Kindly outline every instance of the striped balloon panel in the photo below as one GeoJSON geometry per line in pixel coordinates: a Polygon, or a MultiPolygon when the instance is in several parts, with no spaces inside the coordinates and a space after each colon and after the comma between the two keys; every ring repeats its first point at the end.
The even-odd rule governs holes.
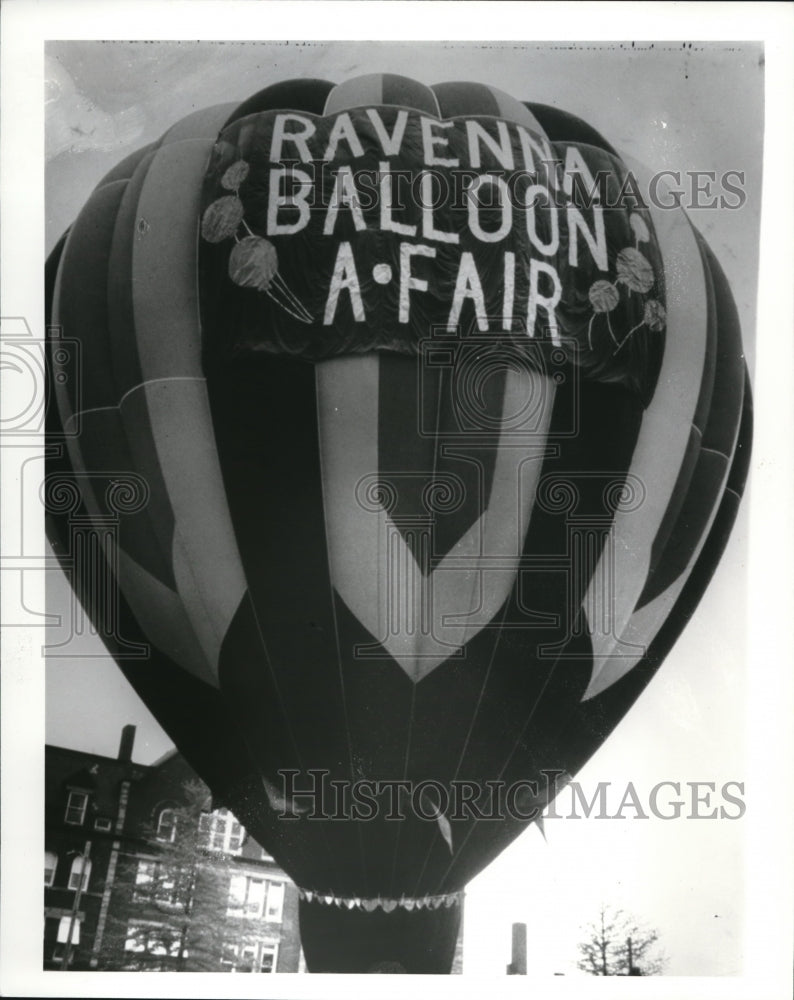
{"type": "Polygon", "coordinates": [[[175,126],[132,170],[128,180],[113,180],[97,189],[70,233],[61,264],[54,320],[68,330],[80,330],[86,364],[78,402],[62,394],[59,403],[68,430],[79,421],[80,435],[69,439],[72,461],[94,515],[102,513],[100,499],[92,495],[92,480],[133,469],[145,481],[149,499],[143,511],[120,519],[120,576],[122,589],[139,621],[150,623],[151,641],[196,677],[217,685],[217,664],[221,640],[245,590],[218,465],[200,355],[194,250],[197,237],[197,196],[216,129],[229,112],[225,108],[194,116],[180,128],[175,126]],[[189,138],[205,127],[211,135],[206,139],[189,138]],[[86,274],[85,261],[95,264],[86,274]]]}
{"type": "MultiPolygon", "coordinates": [[[[711,300],[714,310],[713,322],[719,332],[712,404],[703,433],[715,447],[700,445],[700,433],[692,432],[690,439],[698,445],[695,461],[688,455],[683,466],[689,474],[686,482],[680,475],[677,489],[684,493],[683,501],[677,498],[674,522],[661,533],[665,546],[660,553],[659,534],[652,550],[657,557],[631,619],[621,638],[646,650],[652,643],[657,632],[666,622],[697,563],[699,553],[710,533],[724,495],[737,440],[743,397],[741,374],[743,363],[732,301],[724,297],[727,287],[722,279],[718,285],[720,294],[711,300]],[[730,396],[730,413],[724,412],[730,396]]],[[[592,696],[606,683],[612,683],[639,662],[640,656],[606,662],[587,694],[592,696]]],[[[717,276],[704,256],[710,281],[717,276]]]]}
{"type": "MultiPolygon", "coordinates": [[[[150,633],[142,630],[130,607],[120,591],[117,578],[111,579],[109,565],[99,570],[89,565],[86,578],[76,575],[70,537],[73,517],[87,519],[89,512],[83,501],[77,508],[67,511],[56,503],[46,506],[47,536],[84,610],[96,625],[103,642],[138,695],[147,705],[194,769],[210,786],[216,805],[231,804],[247,828],[256,830],[261,843],[279,845],[283,843],[283,828],[272,811],[261,809],[261,784],[251,781],[257,772],[241,737],[239,726],[229,712],[220,691],[197,680],[158,650],[152,648],[150,633]],[[117,614],[112,629],[106,619],[106,594],[94,586],[97,572],[104,575],[116,600],[117,614]]],[[[47,479],[62,482],[73,481],[75,470],[63,440],[71,432],[62,424],[60,407],[53,405],[47,408],[47,436],[54,444],[47,449],[47,479]]],[[[56,271],[63,254],[63,240],[48,259],[46,298],[51,307],[56,297],[56,271]]]]}
{"type": "MultiPolygon", "coordinates": [[[[552,709],[556,726],[546,743],[550,765],[569,775],[577,772],[602,742],[608,737],[643,690],[672,648],[702,597],[725,548],[736,517],[748,469],[752,431],[752,411],[749,387],[745,386],[743,409],[737,444],[727,484],[707,536],[668,616],[653,637],[644,656],[635,667],[605,689],[596,697],[581,701],[571,710],[570,702],[552,709]]],[[[435,888],[464,884],[494,858],[527,825],[519,820],[508,820],[505,824],[481,823],[452,865],[448,853],[441,850],[441,839],[436,835],[433,854],[426,855],[426,871],[444,871],[444,879],[432,883],[435,888]]],[[[516,781],[536,777],[538,772],[527,766],[519,751],[516,755],[518,767],[506,770],[516,781]]],[[[538,781],[540,794],[536,803],[530,795],[518,799],[518,808],[525,811],[535,803],[541,809],[545,803],[544,781],[541,777],[538,781]]]]}
{"type": "Polygon", "coordinates": [[[698,233],[698,241],[708,276],[711,293],[710,304],[714,314],[710,324],[714,331],[716,342],[712,351],[714,374],[713,387],[708,404],[693,423],[693,436],[697,442],[697,460],[690,480],[682,491],[683,497],[676,519],[672,524],[663,526],[653,545],[652,570],[640,605],[656,596],[680,576],[704,534],[709,519],[722,492],[736,443],[742,409],[744,365],[738,316],[726,279],[716,259],[698,233]]]}
{"type": "MultiPolygon", "coordinates": [[[[125,189],[124,182],[115,182],[96,192],[74,224],[66,242],[58,279],[58,293],[52,320],[69,335],[77,331],[80,340],[82,373],[81,381],[56,387],[56,397],[75,471],[81,474],[81,487],[95,514],[100,512],[100,501],[94,496],[88,471],[112,473],[138,469],[118,407],[120,398],[109,375],[112,370],[112,351],[109,339],[108,267],[116,214],[125,189]],[[79,422],[80,437],[71,436],[79,422]],[[79,387],[80,397],[74,399],[73,390],[79,387]]],[[[142,510],[125,518],[120,526],[122,547],[139,560],[149,573],[166,586],[174,586],[170,562],[161,547],[151,504],[142,510]]],[[[159,505],[160,526],[163,520],[163,505],[159,505]]],[[[153,480],[146,478],[151,496],[153,480]]],[[[160,497],[165,493],[160,476],[160,497]]]]}
{"type": "Polygon", "coordinates": [[[589,124],[576,116],[557,108],[547,105],[531,102],[524,102],[526,106],[536,118],[542,129],[554,143],[573,143],[579,145],[592,146],[605,151],[617,158],[619,154],[598,131],[589,124]]]}
{"type": "Polygon", "coordinates": [[[693,426],[676,485],[676,492],[651,550],[651,568],[633,614],[621,636],[622,643],[639,647],[634,656],[628,648],[621,658],[606,659],[597,669],[588,697],[596,694],[636,665],[668,618],[696,563],[699,552],[709,534],[723,497],[738,434],[743,395],[741,383],[743,362],[732,300],[724,298],[727,286],[704,256],[707,278],[719,281],[719,296],[710,298],[713,311],[710,321],[719,333],[719,342],[714,352],[715,366],[712,401],[702,434],[693,426]]]}
{"type": "MultiPolygon", "coordinates": [[[[742,400],[742,410],[736,445],[733,451],[729,475],[703,544],[698,549],[692,568],[686,573],[675,600],[664,622],[650,638],[645,655],[636,666],[602,691],[598,696],[583,702],[574,715],[570,726],[560,733],[560,739],[570,748],[572,773],[586,761],[594,742],[606,738],[633,703],[678,638],[701,598],[723,552],[736,516],[748,469],[752,431],[752,409],[749,386],[745,384],[742,400]]],[[[732,300],[719,295],[715,301],[719,310],[718,328],[721,332],[723,317],[728,324],[733,308],[732,300]]]]}
{"type": "Polygon", "coordinates": [[[439,117],[439,105],[432,89],[412,79],[394,74],[371,74],[360,76],[337,85],[329,93],[326,100],[323,113],[329,115],[357,107],[370,106],[395,105],[414,109],[436,117],[439,117]]]}
{"type": "MultiPolygon", "coordinates": [[[[697,240],[683,212],[650,208],[662,253],[665,274],[668,334],[656,391],[643,416],[638,445],[629,473],[631,490],[637,497],[616,513],[614,540],[608,551],[608,563],[600,568],[586,602],[594,648],[593,676],[586,697],[592,697],[638,663],[664,616],[659,614],[646,623],[646,632],[639,635],[628,626],[641,601],[651,569],[653,539],[665,536],[680,510],[681,497],[696,466],[693,424],[705,394],[710,398],[714,379],[714,315],[709,315],[710,285],[697,240]]],[[[650,181],[646,171],[637,163],[630,164],[641,185],[650,181]]]]}
{"type": "Polygon", "coordinates": [[[140,163],[152,153],[158,147],[158,142],[152,142],[130,154],[111,169],[98,183],[95,190],[118,181],[128,181],[140,163]]]}
{"type": "MultiPolygon", "coordinates": [[[[565,767],[565,748],[559,745],[556,733],[575,709],[588,684],[592,666],[592,642],[582,621],[570,613],[580,605],[605,543],[611,512],[604,499],[605,485],[622,484],[636,444],[642,411],[634,397],[617,386],[580,386],[583,412],[598,413],[599,417],[583,424],[578,435],[560,442],[555,454],[544,459],[539,481],[552,485],[571,484],[577,488],[568,493],[551,489],[533,507],[516,584],[503,611],[498,616],[499,631],[492,633],[495,644],[471,688],[469,704],[460,705],[463,694],[449,676],[453,661],[440,667],[421,684],[436,692],[436,712],[443,710],[444,692],[453,692],[450,715],[466,720],[458,739],[445,739],[443,748],[431,748],[433,729],[431,713],[426,710],[417,723],[416,761],[424,754],[450,762],[454,777],[470,781],[535,779],[543,790],[542,768],[565,767]],[[590,465],[601,474],[590,477],[581,474],[590,465]],[[594,533],[582,527],[594,523],[600,526],[594,533]],[[579,548],[584,537],[591,544],[579,548]]],[[[473,858],[490,849],[494,857],[517,833],[515,825],[461,820],[451,822],[454,858],[443,840],[436,833],[429,853],[424,851],[422,891],[464,883],[472,875],[473,858]]],[[[558,391],[557,418],[565,420],[570,400],[558,391]]],[[[470,643],[462,669],[470,672],[470,643]]],[[[553,441],[555,420],[553,416],[549,437],[553,441]]]]}
{"type": "Polygon", "coordinates": [[[575,773],[591,755],[593,748],[609,736],[642,692],[678,639],[700,601],[722,556],[735,521],[748,471],[752,436],[752,403],[746,372],[742,412],[737,442],[726,487],[705,541],[670,613],[651,641],[644,657],[637,665],[596,697],[582,702],[567,724],[559,730],[559,742],[568,747],[571,773],[575,773]]]}
{"type": "MultiPolygon", "coordinates": [[[[693,311],[691,299],[681,315],[683,326],[702,330],[701,364],[692,366],[691,360],[682,357],[675,361],[675,346],[671,345],[665,359],[668,370],[663,370],[659,381],[661,393],[675,381],[671,363],[679,370],[678,401],[680,406],[681,374],[689,385],[690,412],[693,423],[700,416],[701,422],[718,432],[728,453],[721,462],[714,462],[708,452],[693,459],[687,453],[676,476],[676,462],[670,462],[674,475],[665,491],[670,500],[662,519],[670,518],[669,509],[674,506],[679,524],[697,520],[697,531],[680,530],[667,553],[667,566],[681,564],[683,551],[684,570],[693,568],[700,549],[701,537],[713,517],[716,523],[716,507],[722,495],[725,468],[732,451],[736,428],[736,416],[724,420],[724,408],[729,398],[735,414],[741,407],[741,391],[737,396],[736,371],[742,366],[740,345],[735,338],[735,327],[730,316],[717,315],[708,263],[704,260],[704,279],[700,295],[705,307],[700,309],[701,322],[697,323],[697,310],[693,311]],[[690,500],[683,505],[674,494],[683,487],[689,486],[690,500]],[[715,345],[718,324],[721,337],[719,353],[715,345]],[[719,412],[721,417],[712,417],[712,412],[719,412]],[[702,516],[695,517],[699,507],[702,516]]],[[[594,704],[593,709],[599,725],[587,727],[585,741],[574,739],[565,719],[578,719],[581,711],[570,697],[561,701],[547,716],[554,719],[553,731],[544,734],[537,725],[528,726],[524,740],[500,775],[509,782],[537,775],[537,766],[563,767],[573,773],[581,765],[622,713],[601,713],[594,704]],[[530,751],[538,745],[545,748],[549,760],[539,764],[530,751]]],[[[465,845],[448,867],[443,886],[462,884],[483,862],[495,856],[520,829],[521,823],[508,824],[506,828],[483,822],[477,829],[467,831],[465,845]]],[[[638,637],[650,643],[688,580],[686,574],[663,609],[663,614],[652,620],[651,627],[638,637]]],[[[629,472],[634,476],[641,467],[642,450],[638,447],[629,472]]],[[[618,533],[627,523],[619,514],[615,526],[619,551],[624,540],[618,533]]],[[[732,521],[734,503],[723,504],[723,521],[732,521]]],[[[665,493],[659,491],[660,483],[652,481],[648,491],[663,500],[665,493]]],[[[621,671],[601,678],[605,687],[619,679],[621,671]]],[[[678,410],[679,438],[686,430],[686,421],[678,410]]],[[[442,861],[441,840],[436,836],[435,849],[436,861],[442,861]]],[[[652,438],[658,466],[658,449],[661,438],[655,433],[652,438]]],[[[680,245],[676,248],[667,243],[667,254],[680,254],[680,245]]],[[[628,666],[635,666],[642,659],[640,654],[629,662],[628,666]]],[[[426,868],[437,871],[438,867],[431,859],[426,868]]],[[[672,309],[676,307],[676,291],[672,290],[672,309]]],[[[715,528],[718,537],[724,539],[724,529],[715,528]]],[[[653,406],[646,419],[654,420],[653,406]]],[[[724,297],[726,289],[723,283],[719,294],[724,297]]],[[[638,643],[637,648],[645,651],[646,646],[638,643]]],[[[586,697],[594,695],[591,685],[586,697]]],[[[643,545],[638,545],[634,552],[642,551],[643,545]]],[[[728,309],[734,309],[728,298],[728,309]]],[[[648,528],[647,517],[643,528],[648,528]]],[[[673,311],[671,325],[676,317],[673,311]]],[[[439,891],[435,885],[430,891],[439,891]]]]}
{"type": "MultiPolygon", "coordinates": [[[[401,502],[389,495],[390,512],[344,505],[356,476],[340,476],[323,464],[330,524],[349,524],[349,531],[335,531],[332,551],[337,557],[332,568],[336,588],[345,606],[340,636],[353,654],[359,643],[359,664],[351,663],[347,694],[355,708],[351,719],[356,732],[354,756],[371,772],[389,778],[446,780],[453,775],[470,720],[475,716],[480,684],[498,639],[492,626],[517,577],[516,543],[525,534],[544,443],[544,433],[526,440],[487,442],[442,427],[455,370],[444,380],[433,379],[425,389],[433,398],[434,423],[425,426],[441,456],[450,455],[445,467],[431,453],[424,468],[410,469],[409,484],[418,479],[425,489],[409,490],[401,502]],[[476,443],[482,456],[495,451],[492,462],[496,482],[504,483],[496,492],[476,489],[480,518],[472,525],[470,508],[462,502],[429,519],[425,502],[434,483],[440,487],[476,443]],[[404,685],[400,701],[380,676],[388,676],[388,660],[381,666],[383,654],[389,654],[416,683],[414,690],[404,685]],[[397,614],[377,614],[392,609],[387,598],[402,584],[415,586],[421,601],[397,604],[397,614]],[[429,562],[419,567],[402,538],[411,529],[424,540],[429,562]],[[434,540],[437,525],[455,543],[451,551],[434,540]],[[439,719],[459,719],[440,740],[439,719]],[[487,595],[479,565],[484,561],[491,563],[487,595]],[[358,636],[363,622],[378,644],[358,636]],[[505,498],[508,505],[501,516],[491,516],[505,498]],[[403,523],[398,526],[390,517],[399,508],[403,523]],[[499,473],[506,456],[512,475],[499,473]],[[378,689],[369,673],[377,669],[378,689]],[[423,627],[421,609],[428,614],[423,627]]],[[[397,441],[416,433],[417,410],[410,388],[422,370],[415,360],[384,355],[369,360],[371,393],[364,396],[378,405],[372,420],[359,422],[360,431],[349,439],[354,455],[363,455],[384,481],[400,484],[392,458],[397,441]]],[[[380,879],[380,892],[403,891],[409,884],[403,868],[415,877],[416,840],[423,842],[434,831],[422,823],[392,824],[363,831],[382,860],[373,873],[380,879]]],[[[337,374],[339,397],[327,390],[325,411],[333,422],[344,394],[344,372],[337,374]]],[[[332,449],[333,431],[323,434],[329,459],[342,452],[332,449]]],[[[355,358],[342,362],[350,375],[363,366],[355,358]]],[[[364,465],[357,469],[359,482],[368,480],[364,465]]],[[[553,395],[549,384],[547,409],[551,414],[553,395]]],[[[326,369],[343,367],[334,362],[322,366],[326,369]]]]}
{"type": "MultiPolygon", "coordinates": [[[[555,419],[567,428],[574,386],[549,394],[549,429],[522,441],[504,433],[489,445],[495,470],[503,453],[513,456],[512,517],[497,518],[497,526],[524,555],[506,561],[504,538],[481,532],[497,549],[489,569],[481,569],[491,553],[469,552],[460,568],[442,569],[452,550],[440,553],[424,500],[455,464],[434,470],[432,452],[425,466],[409,470],[426,488],[409,490],[401,502],[398,527],[378,504],[377,495],[356,494],[356,485],[394,480],[394,447],[417,430],[415,385],[422,369],[415,359],[383,355],[327,361],[313,369],[300,363],[266,357],[215,370],[209,377],[217,444],[250,596],[235,617],[221,651],[221,680],[253,741],[262,770],[275,782],[279,768],[329,768],[333,778],[412,779],[484,778],[511,755],[531,719],[546,718],[549,706],[584,691],[590,671],[587,636],[577,635],[578,659],[558,671],[556,655],[540,656],[538,646],[565,647],[572,627],[565,610],[581,598],[599,551],[593,551],[575,576],[570,570],[568,509],[539,509],[536,483],[577,477],[588,455],[611,480],[621,481],[634,447],[642,409],[629,393],[615,386],[586,386],[584,404],[599,409],[602,419],[556,445],[555,419]],[[435,632],[424,633],[420,618],[409,636],[404,604],[393,619],[378,617],[395,569],[427,596],[435,632]],[[494,576],[504,594],[491,619],[461,628],[433,618],[433,599],[445,586],[433,580],[446,571],[453,582],[452,611],[477,613],[494,576]],[[436,555],[422,568],[404,539],[411,524],[424,530],[427,552],[436,555]],[[368,456],[364,465],[341,468],[347,456],[368,456]],[[348,390],[349,378],[359,386],[355,395],[348,390]],[[447,640],[442,659],[435,647],[447,640]]],[[[366,882],[356,881],[356,892],[407,891],[416,877],[416,847],[435,835],[428,823],[371,823],[361,825],[362,849],[338,823],[323,836],[340,841],[335,850],[367,859],[366,882]]],[[[577,500],[579,516],[608,518],[602,479],[582,481],[577,500]]],[[[442,454],[488,449],[475,435],[444,434],[439,424],[426,429],[442,454]]],[[[446,538],[463,538],[472,528],[470,507],[461,503],[447,513],[446,538]]],[[[433,381],[435,419],[449,410],[449,379],[433,381]]],[[[503,496],[485,492],[480,521],[503,496]]]]}
{"type": "Polygon", "coordinates": [[[442,117],[447,118],[459,116],[483,116],[504,118],[526,126],[545,137],[545,132],[537,118],[529,107],[501,90],[490,86],[472,82],[449,82],[432,86],[442,117]]]}
{"type": "MultiPolygon", "coordinates": [[[[261,364],[241,363],[209,374],[209,390],[219,458],[247,583],[247,596],[232,622],[221,649],[220,674],[222,687],[240,714],[241,724],[262,771],[274,785],[279,785],[278,769],[299,769],[302,784],[309,768],[328,768],[332,778],[350,777],[350,759],[344,720],[346,708],[335,631],[333,597],[329,579],[318,439],[314,368],[287,360],[261,364]]],[[[345,838],[344,824],[311,820],[311,827],[334,841],[345,838]]]]}
{"type": "Polygon", "coordinates": [[[279,82],[264,88],[235,108],[223,124],[224,128],[247,116],[273,110],[292,111],[318,115],[323,114],[327,96],[335,85],[327,81],[317,79],[307,78],[279,82]]]}

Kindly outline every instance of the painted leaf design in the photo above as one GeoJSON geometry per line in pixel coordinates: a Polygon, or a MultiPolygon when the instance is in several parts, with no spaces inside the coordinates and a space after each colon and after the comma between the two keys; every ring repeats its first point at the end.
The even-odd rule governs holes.
{"type": "Polygon", "coordinates": [[[249,172],[249,166],[247,162],[243,160],[239,160],[233,164],[226,170],[221,179],[221,185],[228,190],[236,191],[246,178],[249,172]]]}
{"type": "Polygon", "coordinates": [[[278,269],[278,259],[276,250],[272,243],[262,237],[250,236],[237,243],[231,251],[228,266],[229,276],[237,285],[264,291],[268,289],[278,269]]]}
{"type": "Polygon", "coordinates": [[[217,243],[234,236],[236,231],[242,220],[244,212],[242,203],[236,196],[231,195],[218,198],[205,211],[202,219],[201,232],[204,239],[212,243],[217,243]]]}
{"type": "Polygon", "coordinates": [[[638,250],[631,246],[620,251],[616,259],[617,281],[624,284],[633,291],[644,293],[650,290],[654,282],[654,274],[652,266],[645,256],[638,250]]]}
{"type": "Polygon", "coordinates": [[[619,301],[619,291],[611,282],[604,280],[599,280],[592,285],[589,291],[589,299],[596,313],[605,313],[610,311],[615,308],[619,301]]]}

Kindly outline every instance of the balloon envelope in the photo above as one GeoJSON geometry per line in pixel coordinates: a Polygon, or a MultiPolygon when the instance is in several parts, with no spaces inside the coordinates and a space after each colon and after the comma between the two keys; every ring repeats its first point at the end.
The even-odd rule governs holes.
{"type": "Polygon", "coordinates": [[[312,970],[363,971],[398,964],[407,971],[449,971],[465,884],[533,820],[556,793],[556,777],[575,774],[633,704],[686,623],[722,553],[743,487],[750,447],[750,407],[736,310],[719,263],[684,214],[631,200],[643,168],[626,164],[596,131],[576,117],[472,83],[424,84],[384,73],[341,83],[294,80],[265,89],[244,104],[198,111],[104,177],[47,266],[48,308],[51,323],[48,494],[49,535],[112,655],[192,765],[300,886],[304,951],[312,970]],[[81,378],[68,377],[63,347],[80,342],[81,378]]]}

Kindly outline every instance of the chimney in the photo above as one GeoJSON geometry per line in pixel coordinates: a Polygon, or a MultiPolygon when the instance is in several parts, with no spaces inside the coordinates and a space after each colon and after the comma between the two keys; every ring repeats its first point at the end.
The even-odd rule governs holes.
{"type": "Polygon", "coordinates": [[[132,724],[126,724],[122,730],[118,754],[118,761],[131,762],[132,754],[135,738],[136,730],[136,726],[132,724]]]}
{"type": "Polygon", "coordinates": [[[512,961],[507,967],[506,971],[508,975],[527,975],[527,928],[525,923],[512,923],[512,961]]]}

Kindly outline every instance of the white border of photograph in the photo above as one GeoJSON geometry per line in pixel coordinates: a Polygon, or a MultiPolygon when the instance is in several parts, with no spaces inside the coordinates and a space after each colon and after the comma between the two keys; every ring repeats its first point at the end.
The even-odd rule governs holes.
{"type": "MultiPolygon", "coordinates": [[[[36,338],[44,337],[42,277],[44,257],[43,41],[50,39],[275,39],[559,40],[574,26],[577,40],[761,40],[765,43],[766,83],[763,201],[754,393],[756,422],[750,478],[749,616],[746,780],[749,806],[745,818],[747,871],[725,873],[726,880],[746,883],[745,971],[743,977],[611,980],[609,996],[778,1000],[790,996],[793,925],[791,763],[794,756],[791,732],[794,661],[792,563],[794,320],[791,286],[794,209],[792,202],[794,94],[791,45],[794,8],[787,4],[582,4],[472,3],[196,2],[75,2],[71,0],[7,0],[2,9],[0,216],[2,318],[24,317],[36,338]]],[[[392,976],[365,985],[358,976],[280,976],[272,980],[199,974],[65,973],[41,971],[44,717],[44,674],[40,630],[9,628],[3,634],[2,711],[2,895],[0,915],[1,995],[47,997],[218,996],[341,997],[366,988],[384,997],[402,997],[407,986],[392,976]]],[[[539,984],[505,976],[482,978],[463,975],[412,983],[409,989],[441,996],[479,996],[498,988],[500,997],[523,996],[540,988],[544,997],[603,996],[604,985],[595,980],[558,978],[539,984]]],[[[44,553],[43,519],[32,516],[26,521],[25,553],[44,553]]],[[[18,552],[20,524],[4,517],[1,553],[18,552]]],[[[44,607],[44,572],[24,595],[29,608],[44,607]]],[[[14,621],[17,611],[4,588],[2,621],[14,621]]],[[[2,476],[4,496],[16,485],[2,476]]]]}

